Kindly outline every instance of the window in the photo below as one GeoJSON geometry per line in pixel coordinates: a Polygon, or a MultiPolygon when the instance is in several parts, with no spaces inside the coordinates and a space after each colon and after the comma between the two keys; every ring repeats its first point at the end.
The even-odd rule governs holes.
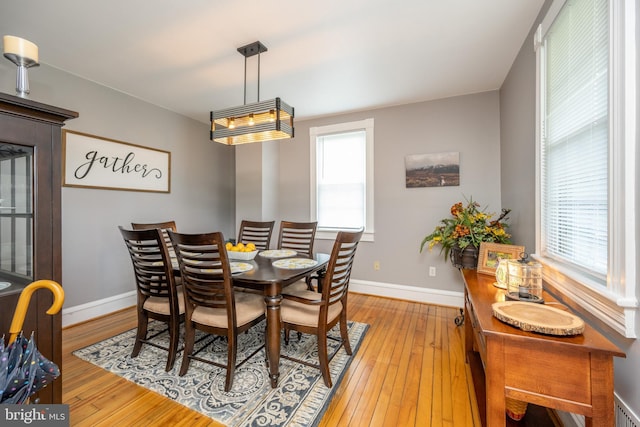
{"type": "Polygon", "coordinates": [[[373,241],[373,118],[361,121],[310,128],[311,154],[311,219],[318,221],[317,238],[334,239],[338,231],[366,228],[362,240],[373,241]]]}
{"type": "Polygon", "coordinates": [[[627,337],[635,337],[635,315],[637,304],[635,293],[635,163],[635,106],[632,100],[625,99],[625,91],[635,98],[635,67],[633,54],[624,55],[625,50],[634,53],[633,37],[625,37],[625,31],[633,30],[636,23],[621,19],[628,13],[635,15],[633,0],[555,0],[536,34],[535,43],[538,67],[538,136],[537,256],[543,264],[545,280],[601,320],[627,337]]]}

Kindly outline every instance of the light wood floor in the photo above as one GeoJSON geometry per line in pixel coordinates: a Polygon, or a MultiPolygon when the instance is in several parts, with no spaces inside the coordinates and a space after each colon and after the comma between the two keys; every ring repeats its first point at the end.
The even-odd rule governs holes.
{"type": "MultiPolygon", "coordinates": [[[[342,382],[338,385],[331,403],[322,420],[320,427],[347,426],[449,426],[462,427],[479,425],[475,402],[470,394],[463,354],[463,328],[455,326],[454,319],[459,313],[458,309],[355,294],[349,294],[349,319],[370,324],[365,338],[342,382]]],[[[63,402],[70,405],[71,426],[220,426],[211,419],[79,359],[70,352],[135,327],[135,310],[131,308],[63,330],[63,402]]]]}

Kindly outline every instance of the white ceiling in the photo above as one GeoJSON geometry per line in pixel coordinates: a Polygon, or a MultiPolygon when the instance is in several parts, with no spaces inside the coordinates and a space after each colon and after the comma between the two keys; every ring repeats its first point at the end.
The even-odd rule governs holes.
{"type": "MultiPolygon", "coordinates": [[[[300,119],[422,101],[498,89],[501,85],[540,9],[544,0],[297,0],[264,1],[241,0],[3,0],[0,9],[0,35],[13,35],[27,39],[38,45],[41,62],[206,123],[209,119],[209,111],[243,104],[244,57],[235,49],[259,39],[269,50],[260,56],[260,100],[278,97],[295,107],[296,118],[300,119]]],[[[257,101],[257,56],[249,58],[247,66],[247,102],[257,101]]]]}

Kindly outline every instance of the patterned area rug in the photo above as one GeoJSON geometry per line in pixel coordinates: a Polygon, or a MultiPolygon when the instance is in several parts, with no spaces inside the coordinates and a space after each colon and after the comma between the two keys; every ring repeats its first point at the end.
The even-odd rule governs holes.
{"type": "MultiPolygon", "coordinates": [[[[346,370],[354,356],[350,356],[341,348],[330,363],[331,376],[334,386],[330,389],[325,386],[319,370],[281,358],[279,386],[275,389],[271,388],[265,361],[264,349],[255,354],[252,358],[236,370],[232,390],[224,392],[225,370],[192,359],[188,372],[182,377],[178,376],[182,357],[181,351],[172,370],[165,373],[166,352],[145,344],[137,358],[130,358],[135,336],[135,328],[116,336],[73,352],[78,357],[148,389],[156,392],[228,426],[269,426],[306,427],[318,424],[346,370]]],[[[299,342],[296,332],[292,332],[289,346],[282,345],[282,353],[317,363],[316,337],[304,334],[299,342]]],[[[238,336],[238,361],[242,360],[263,343],[265,322],[238,336]]],[[[195,347],[209,346],[198,355],[226,364],[226,343],[220,339],[208,336],[195,347]]],[[[348,322],[349,335],[354,355],[357,351],[369,326],[355,322],[348,322]]],[[[164,328],[161,322],[151,321],[149,327],[150,336],[164,328]]],[[[153,340],[166,345],[169,333],[165,332],[153,340]]],[[[339,344],[333,340],[328,340],[330,356],[339,344]]],[[[337,327],[330,331],[330,335],[339,337],[339,331],[337,327]]]]}

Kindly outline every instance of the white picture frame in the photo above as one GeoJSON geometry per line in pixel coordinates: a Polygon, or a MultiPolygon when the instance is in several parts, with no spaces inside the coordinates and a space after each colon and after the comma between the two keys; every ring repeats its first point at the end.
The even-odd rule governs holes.
{"type": "Polygon", "coordinates": [[[63,130],[62,147],[63,157],[63,186],[116,190],[170,193],[171,152],[150,148],[84,133],[68,130],[63,130]]]}

